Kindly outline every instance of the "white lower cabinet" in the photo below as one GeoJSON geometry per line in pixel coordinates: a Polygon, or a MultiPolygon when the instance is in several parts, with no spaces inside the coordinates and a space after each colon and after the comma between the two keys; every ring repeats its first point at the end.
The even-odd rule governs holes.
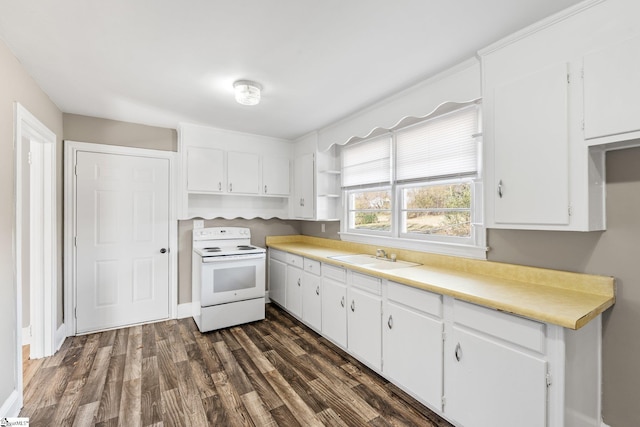
{"type": "Polygon", "coordinates": [[[320,263],[316,261],[305,259],[304,260],[304,270],[302,284],[302,320],[314,330],[320,331],[322,326],[321,295],[320,263]]]}
{"type": "Polygon", "coordinates": [[[546,328],[544,324],[495,311],[454,299],[452,325],[447,337],[447,347],[445,363],[445,413],[447,417],[462,426],[521,427],[539,427],[547,425],[547,381],[548,367],[545,349],[546,328]]]}
{"type": "Polygon", "coordinates": [[[287,267],[286,296],[286,309],[298,318],[302,318],[302,292],[303,270],[303,258],[299,256],[288,254],[287,259],[288,266],[287,267]]]}
{"type": "Polygon", "coordinates": [[[327,265],[322,265],[322,292],[321,296],[322,302],[322,329],[322,334],[329,339],[343,348],[347,348],[347,297],[346,272],[343,268],[327,265]]]}
{"type": "Polygon", "coordinates": [[[283,274],[286,266],[286,283],[285,302],[276,300],[291,313],[458,427],[579,427],[600,425],[601,409],[601,370],[602,320],[600,315],[578,330],[571,330],[555,325],[532,320],[438,294],[290,254],[273,252],[270,256],[270,296],[274,291],[274,284],[283,282],[283,274]]]}
{"type": "Polygon", "coordinates": [[[381,331],[382,299],[380,295],[381,283],[380,279],[352,272],[347,292],[348,308],[347,312],[348,350],[363,362],[376,370],[380,372],[382,361],[382,335],[381,331]]]}
{"type": "Polygon", "coordinates": [[[277,303],[282,307],[286,307],[286,281],[287,273],[286,254],[283,252],[270,249],[269,252],[269,299],[277,303]]]}
{"type": "Polygon", "coordinates": [[[384,307],[383,330],[383,371],[384,375],[431,408],[442,411],[443,380],[443,337],[442,296],[389,281],[387,289],[387,297],[384,307]]]}

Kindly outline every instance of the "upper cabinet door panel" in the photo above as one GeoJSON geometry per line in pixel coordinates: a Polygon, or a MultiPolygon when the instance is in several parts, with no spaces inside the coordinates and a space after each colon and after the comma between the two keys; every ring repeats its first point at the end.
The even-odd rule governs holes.
{"type": "Polygon", "coordinates": [[[509,224],[569,224],[569,146],[568,123],[568,64],[560,63],[496,87],[494,91],[494,138],[495,180],[493,189],[496,193],[495,199],[495,222],[509,224]]]}
{"type": "Polygon", "coordinates": [[[290,158],[280,157],[263,156],[263,185],[262,192],[267,195],[289,195],[290,191],[290,158]]]}
{"type": "Polygon", "coordinates": [[[227,156],[228,176],[228,193],[255,194],[259,193],[260,180],[259,155],[253,153],[237,152],[228,152],[227,156]]]}
{"type": "Polygon", "coordinates": [[[225,187],[224,176],[224,151],[217,149],[194,147],[188,147],[187,152],[187,187],[188,191],[203,192],[223,192],[225,187]]]}
{"type": "Polygon", "coordinates": [[[585,138],[588,139],[627,133],[640,130],[640,36],[638,36],[601,50],[589,54],[584,57],[584,72],[585,138]]]}

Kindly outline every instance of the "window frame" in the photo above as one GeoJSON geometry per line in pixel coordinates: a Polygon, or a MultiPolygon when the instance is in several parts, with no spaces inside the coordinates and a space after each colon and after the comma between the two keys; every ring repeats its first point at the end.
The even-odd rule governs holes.
{"type": "MultiPolygon", "coordinates": [[[[446,177],[420,179],[402,182],[397,181],[397,159],[396,154],[397,142],[396,133],[422,123],[418,123],[399,129],[389,131],[391,148],[390,166],[391,182],[389,186],[377,184],[348,187],[342,189],[343,210],[340,235],[342,240],[375,245],[383,245],[412,250],[481,259],[486,259],[486,229],[483,222],[483,217],[482,148],[481,120],[480,111],[478,106],[478,133],[473,135],[476,142],[476,153],[478,165],[476,172],[446,177]],[[470,211],[470,235],[466,237],[411,233],[402,232],[404,225],[404,214],[407,210],[402,207],[404,190],[408,188],[452,184],[462,182],[469,183],[471,192],[470,211]],[[391,224],[390,231],[365,230],[356,228],[351,216],[350,201],[352,194],[362,192],[388,188],[391,194],[391,224]]],[[[366,139],[358,143],[366,143],[366,139]]]]}

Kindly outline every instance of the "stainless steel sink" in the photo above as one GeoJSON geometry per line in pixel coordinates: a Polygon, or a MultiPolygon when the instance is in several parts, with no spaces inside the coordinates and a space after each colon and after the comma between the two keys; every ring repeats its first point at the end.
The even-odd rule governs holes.
{"type": "Polygon", "coordinates": [[[329,258],[346,263],[356,265],[362,267],[380,270],[388,270],[411,267],[422,265],[421,264],[404,261],[393,261],[385,259],[377,258],[375,256],[366,254],[356,254],[352,255],[329,256],[329,258]]]}

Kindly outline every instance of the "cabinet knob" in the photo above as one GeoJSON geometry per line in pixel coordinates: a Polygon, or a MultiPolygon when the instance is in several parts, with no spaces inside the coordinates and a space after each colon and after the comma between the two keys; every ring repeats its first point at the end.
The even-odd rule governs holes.
{"type": "Polygon", "coordinates": [[[498,184],[498,186],[497,191],[500,198],[504,197],[503,196],[502,186],[503,184],[501,179],[498,184]]]}
{"type": "Polygon", "coordinates": [[[352,312],[355,312],[355,302],[356,301],[352,300],[351,307],[350,307],[352,312]]]}
{"type": "Polygon", "coordinates": [[[388,328],[391,329],[393,328],[393,320],[392,315],[390,315],[387,323],[388,324],[388,328]]]}
{"type": "Polygon", "coordinates": [[[460,342],[459,344],[458,342],[455,348],[455,357],[458,362],[461,360],[462,354],[460,342]]]}
{"type": "Polygon", "coordinates": [[[161,254],[163,254],[167,253],[167,249],[165,248],[161,248],[160,251],[161,254]]]}
{"type": "Polygon", "coordinates": [[[341,299],[341,303],[340,301],[341,307],[343,307],[344,309],[345,305],[345,298],[344,295],[341,299]]]}
{"type": "Polygon", "coordinates": [[[318,285],[315,292],[317,293],[315,294],[319,296],[320,292],[319,291],[319,286],[318,285]]]}

